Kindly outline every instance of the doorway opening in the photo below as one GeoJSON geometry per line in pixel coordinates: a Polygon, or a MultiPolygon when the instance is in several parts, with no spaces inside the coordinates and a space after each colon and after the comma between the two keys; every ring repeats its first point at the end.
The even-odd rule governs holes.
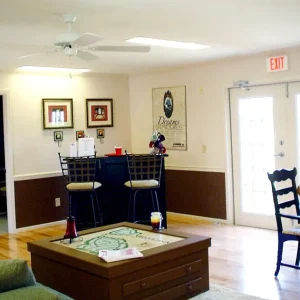
{"type": "MultiPolygon", "coordinates": [[[[300,161],[299,157],[300,149],[300,82],[285,82],[264,84],[252,86],[246,89],[229,88],[229,109],[231,136],[232,189],[233,195],[233,201],[232,205],[234,224],[276,230],[272,192],[270,183],[267,177],[267,172],[273,172],[277,169],[292,169],[296,166],[299,171],[300,161]]],[[[289,219],[285,225],[291,227],[292,223],[289,219]]],[[[300,183],[298,170],[298,184],[300,183]]]]}
{"type": "Polygon", "coordinates": [[[4,124],[3,119],[4,121],[3,104],[3,98],[0,94],[0,118],[1,116],[0,125],[0,234],[7,233],[8,231],[7,209],[6,187],[6,177],[5,158],[4,137],[4,124]]]}

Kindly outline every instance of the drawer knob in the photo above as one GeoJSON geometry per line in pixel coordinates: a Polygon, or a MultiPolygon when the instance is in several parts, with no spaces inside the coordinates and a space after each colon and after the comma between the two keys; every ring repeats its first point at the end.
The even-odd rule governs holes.
{"type": "Polygon", "coordinates": [[[187,285],[186,287],[188,291],[192,291],[193,289],[192,285],[187,285]]]}
{"type": "Polygon", "coordinates": [[[146,282],[141,282],[140,284],[141,288],[145,288],[146,286],[146,282]]]}
{"type": "Polygon", "coordinates": [[[186,268],[188,269],[186,269],[189,274],[192,270],[192,267],[190,266],[188,267],[186,268]]]}

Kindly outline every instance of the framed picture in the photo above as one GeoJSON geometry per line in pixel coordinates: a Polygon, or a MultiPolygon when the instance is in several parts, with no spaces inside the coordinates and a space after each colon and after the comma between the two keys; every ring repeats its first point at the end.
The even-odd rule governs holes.
{"type": "Polygon", "coordinates": [[[88,128],[99,127],[112,127],[113,125],[113,99],[86,99],[86,110],[87,126],[88,128]]]}
{"type": "Polygon", "coordinates": [[[97,138],[104,138],[105,136],[105,129],[96,129],[97,133],[97,138]]]}
{"type": "Polygon", "coordinates": [[[46,129],[71,128],[73,128],[73,99],[42,99],[43,117],[43,128],[46,129]]]}
{"type": "Polygon", "coordinates": [[[54,141],[63,141],[63,131],[55,131],[54,134],[54,141]]]}
{"type": "Polygon", "coordinates": [[[82,129],[81,131],[76,131],[76,140],[78,140],[80,138],[84,137],[85,133],[82,129]]]}
{"type": "Polygon", "coordinates": [[[165,140],[163,143],[166,149],[175,150],[187,150],[187,131],[186,108],[186,86],[176,86],[172,87],[154,88],[152,90],[152,98],[153,120],[153,127],[154,131],[158,131],[165,136],[165,140]]]}

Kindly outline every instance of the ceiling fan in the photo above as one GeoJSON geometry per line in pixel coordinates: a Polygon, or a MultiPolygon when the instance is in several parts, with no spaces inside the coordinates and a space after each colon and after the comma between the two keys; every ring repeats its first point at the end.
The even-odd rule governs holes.
{"type": "MultiPolygon", "coordinates": [[[[92,45],[103,39],[99,35],[91,33],[80,34],[72,31],[72,26],[75,22],[77,17],[76,15],[68,14],[64,14],[63,17],[64,21],[68,26],[68,31],[57,36],[52,48],[46,49],[46,53],[56,52],[63,51],[65,55],[70,56],[77,56],[84,60],[94,60],[99,57],[91,53],[95,51],[103,51],[126,52],[136,52],[145,53],[150,51],[150,46],[103,46],[99,45],[91,46],[92,45]]],[[[26,58],[32,56],[43,54],[44,53],[37,53],[21,56],[18,58],[26,58]]]]}

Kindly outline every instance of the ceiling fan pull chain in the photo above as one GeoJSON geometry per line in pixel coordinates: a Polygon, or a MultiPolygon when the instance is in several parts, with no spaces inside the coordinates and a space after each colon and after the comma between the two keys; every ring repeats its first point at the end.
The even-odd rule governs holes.
{"type": "MultiPolygon", "coordinates": [[[[67,56],[69,57],[68,63],[69,67],[69,69],[71,69],[71,56],[67,56]]],[[[70,70],[69,76],[70,79],[72,79],[72,74],[70,70]]]]}

